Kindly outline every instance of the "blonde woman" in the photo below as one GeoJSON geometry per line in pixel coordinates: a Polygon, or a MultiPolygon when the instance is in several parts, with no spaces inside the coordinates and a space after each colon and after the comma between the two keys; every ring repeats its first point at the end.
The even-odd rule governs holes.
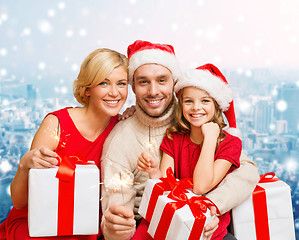
{"type": "MultiPolygon", "coordinates": [[[[66,154],[70,156],[77,156],[81,159],[92,160],[99,168],[103,144],[108,135],[118,121],[118,113],[126,100],[128,91],[127,89],[128,81],[127,74],[128,60],[124,55],[109,49],[98,49],[89,54],[84,61],[81,66],[80,72],[73,84],[73,89],[74,95],[77,100],[83,106],[74,108],[69,107],[50,113],[45,117],[35,135],[31,146],[31,150],[21,158],[17,172],[11,184],[11,198],[14,206],[4,223],[0,227],[0,239],[30,239],[28,232],[27,212],[28,194],[28,173],[31,168],[50,168],[58,164],[56,156],[66,154]]],[[[97,236],[69,236],[62,239],[96,239],[97,236]]]]}

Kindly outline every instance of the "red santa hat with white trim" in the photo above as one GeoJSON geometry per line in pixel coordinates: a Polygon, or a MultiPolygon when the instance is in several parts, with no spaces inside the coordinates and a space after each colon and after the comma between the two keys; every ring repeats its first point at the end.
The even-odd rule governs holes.
{"type": "Polygon", "coordinates": [[[232,135],[236,136],[241,138],[241,132],[236,126],[236,120],[233,100],[233,96],[232,91],[228,84],[227,80],[217,67],[212,64],[206,64],[197,68],[186,71],[184,75],[179,79],[174,88],[175,92],[177,93],[183,88],[192,86],[197,87],[201,89],[206,91],[218,103],[220,108],[223,112],[228,122],[229,128],[225,130],[232,135]]]}
{"type": "Polygon", "coordinates": [[[153,63],[155,64],[159,64],[167,68],[171,71],[174,81],[176,82],[180,75],[180,70],[178,61],[175,55],[174,48],[170,45],[165,44],[153,43],[146,41],[140,40],[136,40],[134,43],[128,46],[127,53],[129,60],[129,83],[132,84],[133,82],[133,76],[136,69],[141,66],[145,64],[149,64],[153,63]]]}

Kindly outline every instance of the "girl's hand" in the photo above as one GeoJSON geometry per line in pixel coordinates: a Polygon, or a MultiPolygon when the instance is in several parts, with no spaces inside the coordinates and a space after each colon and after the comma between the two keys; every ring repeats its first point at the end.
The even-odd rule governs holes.
{"type": "Polygon", "coordinates": [[[123,113],[124,114],[119,115],[119,120],[124,120],[128,118],[134,114],[136,110],[136,109],[135,105],[131,105],[133,106],[127,108],[123,113]]]}
{"type": "Polygon", "coordinates": [[[216,123],[212,122],[208,122],[208,123],[203,124],[201,130],[202,128],[202,132],[204,137],[205,138],[209,137],[217,139],[219,135],[220,131],[219,125],[216,123]]]}
{"type": "Polygon", "coordinates": [[[58,164],[58,160],[55,158],[58,156],[57,153],[44,146],[40,146],[40,147],[33,149],[28,152],[21,158],[20,163],[20,167],[26,170],[28,170],[32,168],[50,168],[55,166],[58,164]]]}
{"type": "Polygon", "coordinates": [[[148,152],[144,152],[139,156],[137,164],[137,169],[146,172],[151,173],[151,172],[159,170],[159,162],[148,152]]]}

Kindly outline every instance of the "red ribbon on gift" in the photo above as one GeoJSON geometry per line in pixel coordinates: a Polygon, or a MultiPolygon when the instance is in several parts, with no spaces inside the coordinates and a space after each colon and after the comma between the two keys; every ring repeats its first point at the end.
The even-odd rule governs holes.
{"type": "Polygon", "coordinates": [[[58,165],[59,167],[55,177],[59,179],[58,192],[58,208],[57,231],[57,236],[69,235],[73,235],[74,208],[74,198],[75,178],[75,174],[76,164],[86,165],[87,164],[93,164],[86,161],[81,160],[75,156],[61,156],[63,157],[58,156],[57,158],[59,162],[58,165]]]}
{"type": "MultiPolygon", "coordinates": [[[[252,196],[254,213],[255,221],[256,235],[256,239],[259,240],[270,240],[270,235],[268,217],[267,204],[266,197],[266,193],[264,188],[258,185],[257,185],[254,191],[252,196]]],[[[269,183],[279,181],[281,180],[278,178],[274,178],[275,174],[275,173],[271,172],[262,175],[261,174],[259,183],[269,183]]]]}
{"type": "Polygon", "coordinates": [[[215,206],[218,214],[220,214],[219,210],[215,204],[209,199],[203,196],[194,196],[189,199],[186,194],[182,192],[181,188],[175,187],[170,193],[167,197],[176,201],[174,202],[170,202],[165,205],[163,212],[160,219],[159,223],[155,232],[154,239],[160,240],[165,239],[175,211],[181,208],[187,204],[189,207],[195,219],[194,223],[193,225],[188,240],[198,240],[202,233],[205,224],[206,218],[205,214],[203,214],[207,212],[207,207],[215,206]]]}
{"type": "Polygon", "coordinates": [[[187,188],[193,188],[192,178],[186,178],[182,180],[178,181],[174,176],[174,174],[171,168],[169,167],[166,171],[167,177],[165,178],[160,178],[161,182],[156,184],[153,188],[149,202],[147,209],[147,212],[145,218],[148,222],[150,222],[159,196],[163,194],[164,191],[171,191],[175,188],[180,188],[183,192],[187,193],[188,192],[184,189],[187,188]]]}
{"type": "Polygon", "coordinates": [[[259,183],[268,183],[273,182],[280,181],[280,179],[276,177],[275,178],[275,173],[273,172],[268,172],[270,173],[266,173],[262,175],[260,175],[260,178],[259,183]]]}

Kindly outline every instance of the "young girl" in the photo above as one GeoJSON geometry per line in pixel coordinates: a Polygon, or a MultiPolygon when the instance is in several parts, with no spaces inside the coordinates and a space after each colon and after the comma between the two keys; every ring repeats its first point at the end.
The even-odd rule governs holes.
{"type": "MultiPolygon", "coordinates": [[[[30,239],[28,231],[27,205],[28,203],[28,176],[30,168],[50,168],[58,164],[57,156],[60,155],[76,156],[83,160],[92,160],[99,168],[101,153],[105,139],[118,121],[118,113],[125,102],[127,97],[128,78],[127,74],[128,60],[124,55],[109,49],[97,49],[87,56],[81,66],[80,72],[73,85],[74,89],[74,95],[78,102],[83,106],[74,108],[66,108],[50,113],[45,117],[33,139],[30,151],[25,154],[20,160],[19,166],[15,176],[11,184],[11,197],[14,207],[10,212],[7,218],[0,227],[0,239],[16,240],[21,239],[30,239]]],[[[53,239],[97,239],[96,235],[88,236],[75,236],[49,237],[53,239]]],[[[33,239],[50,239],[45,237],[33,239]]]]}
{"type": "MultiPolygon", "coordinates": [[[[163,153],[160,168],[158,160],[154,159],[148,152],[143,152],[138,159],[137,169],[148,172],[150,178],[158,178],[166,176],[166,170],[169,166],[174,170],[175,176],[180,179],[193,177],[193,191],[197,194],[204,194],[210,191],[217,186],[226,175],[234,169],[240,166],[239,158],[241,153],[242,144],[240,139],[223,130],[226,125],[222,113],[226,115],[228,121],[231,128],[235,128],[236,124],[232,99],[232,93],[225,78],[219,70],[213,64],[207,64],[194,70],[188,71],[183,78],[179,80],[175,87],[175,91],[178,97],[178,105],[176,113],[176,123],[166,131],[166,135],[160,147],[163,153]]],[[[227,236],[227,227],[230,221],[230,217],[229,212],[219,217],[219,226],[213,235],[212,239],[235,239],[227,236]]],[[[237,129],[233,130],[238,133],[237,129]]]]}

